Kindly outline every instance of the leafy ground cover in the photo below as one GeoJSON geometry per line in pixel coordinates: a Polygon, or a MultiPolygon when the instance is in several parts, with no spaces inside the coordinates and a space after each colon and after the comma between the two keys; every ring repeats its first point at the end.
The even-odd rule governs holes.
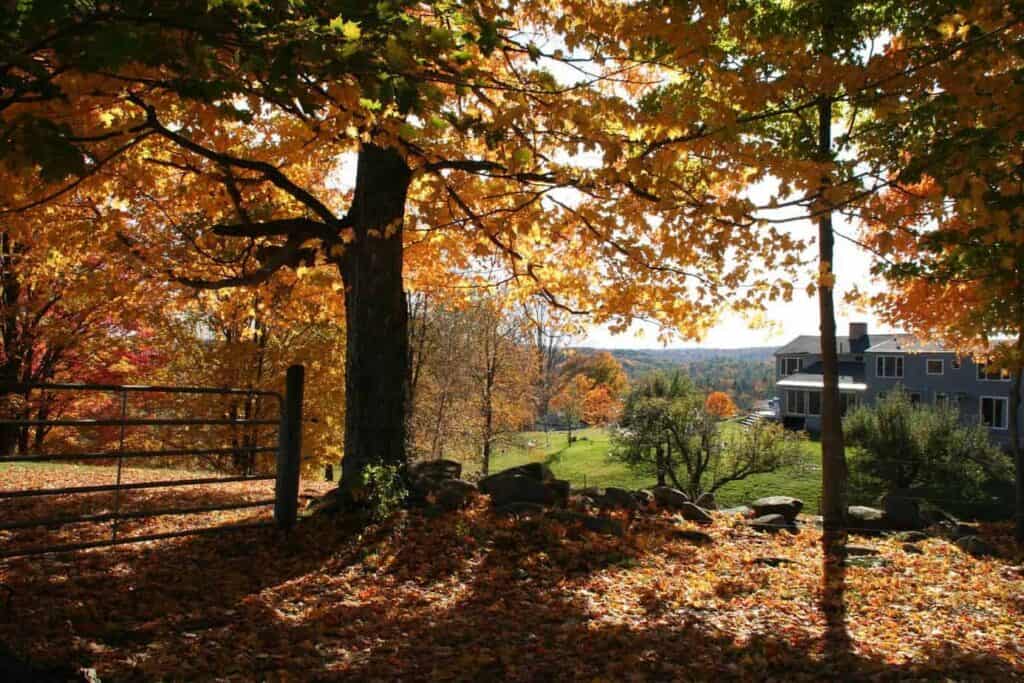
{"type": "MultiPolygon", "coordinates": [[[[0,565],[0,580],[12,591],[0,614],[0,641],[39,668],[92,667],[102,680],[629,680],[1014,679],[1024,676],[1024,579],[1008,567],[1022,560],[1002,526],[984,526],[986,536],[1001,549],[1001,559],[976,559],[939,539],[922,542],[923,554],[908,554],[893,540],[857,539],[883,559],[832,575],[830,596],[823,596],[818,533],[810,527],[797,535],[764,536],[723,515],[705,530],[712,542],[696,546],[683,532],[691,528],[667,515],[635,516],[623,538],[596,536],[555,522],[499,519],[483,501],[466,511],[433,517],[404,512],[381,524],[359,529],[341,520],[314,517],[288,536],[272,529],[169,540],[42,558],[12,560],[0,565]]],[[[4,470],[5,484],[35,485],[40,470],[4,470]]],[[[78,468],[77,479],[101,475],[95,468],[78,468]]]]}
{"type": "MultiPolygon", "coordinates": [[[[598,428],[590,428],[578,432],[579,440],[568,446],[565,432],[525,432],[517,435],[499,452],[492,464],[492,471],[535,461],[546,462],[559,478],[568,479],[574,487],[595,486],[618,486],[632,489],[650,487],[655,482],[648,476],[639,474],[622,463],[607,457],[611,447],[609,431],[598,428]]],[[[791,495],[805,500],[805,511],[817,513],[821,488],[820,459],[820,443],[808,440],[803,445],[803,456],[800,463],[768,474],[754,475],[744,480],[727,484],[716,495],[721,504],[730,506],[746,503],[765,495],[791,495]]],[[[735,423],[726,423],[723,427],[728,429],[739,428],[735,423]]]]}

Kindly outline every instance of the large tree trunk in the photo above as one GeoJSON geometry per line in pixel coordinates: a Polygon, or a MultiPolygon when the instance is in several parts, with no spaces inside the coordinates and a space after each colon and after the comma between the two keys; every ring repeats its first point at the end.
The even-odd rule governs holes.
{"type": "Polygon", "coordinates": [[[346,246],[340,262],[340,269],[345,288],[346,332],[346,414],[344,453],[340,486],[343,502],[359,505],[363,499],[363,473],[370,464],[394,465],[404,477],[406,462],[406,438],[405,423],[408,386],[408,316],[402,277],[403,253],[403,224],[406,196],[412,174],[401,155],[392,149],[364,144],[359,152],[356,182],[351,210],[355,240],[346,246]]]}
{"type": "MultiPolygon", "coordinates": [[[[823,375],[823,385],[821,405],[822,482],[823,547],[827,558],[842,558],[846,537],[846,524],[845,494],[847,474],[841,418],[840,395],[838,385],[838,360],[832,279],[833,275],[834,239],[831,207],[826,204],[821,211],[818,224],[818,232],[820,276],[818,289],[823,375]]],[[[831,160],[831,137],[832,103],[830,98],[823,96],[818,106],[819,130],[818,151],[821,162],[831,160]]],[[[830,184],[829,178],[823,180],[823,190],[830,184]]]]}

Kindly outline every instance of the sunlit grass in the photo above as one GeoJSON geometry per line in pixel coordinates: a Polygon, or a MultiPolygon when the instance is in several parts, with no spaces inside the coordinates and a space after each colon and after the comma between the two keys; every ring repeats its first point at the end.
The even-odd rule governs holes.
{"type": "MultiPolygon", "coordinates": [[[[572,433],[578,439],[569,446],[566,432],[523,432],[515,435],[499,447],[491,465],[492,472],[531,462],[546,462],[558,477],[569,480],[574,487],[595,486],[603,487],[612,486],[634,489],[654,486],[654,480],[646,474],[638,473],[624,464],[609,457],[611,447],[609,431],[601,428],[589,428],[572,433]]],[[[806,512],[817,512],[821,488],[820,457],[820,442],[808,441],[803,444],[803,458],[798,464],[767,474],[755,475],[743,480],[726,485],[715,494],[721,506],[741,505],[763,495],[791,495],[804,500],[806,512]]],[[[725,423],[724,429],[737,429],[742,427],[734,423],[725,423]]]]}

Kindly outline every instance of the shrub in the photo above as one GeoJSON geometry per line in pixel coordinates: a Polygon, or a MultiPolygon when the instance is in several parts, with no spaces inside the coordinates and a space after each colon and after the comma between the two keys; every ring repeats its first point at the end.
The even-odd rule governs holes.
{"type": "Polygon", "coordinates": [[[366,467],[363,473],[363,490],[365,494],[365,504],[372,518],[378,521],[385,519],[401,508],[408,496],[408,492],[398,467],[390,465],[377,464],[366,467]]]}
{"type": "Polygon", "coordinates": [[[979,425],[964,424],[955,408],[912,403],[906,392],[899,387],[871,406],[861,406],[850,413],[844,421],[844,432],[848,444],[857,448],[850,459],[851,491],[854,497],[867,498],[889,491],[907,490],[950,510],[970,511],[976,516],[987,516],[999,507],[998,494],[1009,478],[1009,461],[990,440],[986,429],[979,425]]]}

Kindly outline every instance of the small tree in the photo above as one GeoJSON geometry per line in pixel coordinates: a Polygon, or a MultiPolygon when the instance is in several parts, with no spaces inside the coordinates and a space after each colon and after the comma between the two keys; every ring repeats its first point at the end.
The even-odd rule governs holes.
{"type": "Polygon", "coordinates": [[[567,440],[570,445],[573,441],[572,430],[584,417],[586,397],[594,388],[594,382],[584,375],[578,374],[569,381],[563,387],[550,401],[551,409],[560,414],[567,423],[567,440]]]}
{"type": "Polygon", "coordinates": [[[740,480],[754,474],[771,472],[795,461],[799,454],[799,437],[774,424],[760,423],[747,428],[722,425],[717,417],[707,409],[707,399],[690,383],[677,377],[670,381],[663,377],[655,378],[640,386],[628,397],[620,427],[613,436],[612,456],[643,472],[657,474],[659,485],[669,478],[674,486],[695,497],[705,492],[713,492],[730,482],[740,480]]]}
{"type": "Polygon", "coordinates": [[[736,415],[738,411],[736,405],[727,393],[720,391],[714,391],[708,395],[705,404],[706,411],[719,419],[725,419],[736,415]]]}
{"type": "Polygon", "coordinates": [[[964,424],[955,408],[917,404],[913,404],[905,391],[898,387],[873,405],[859,407],[849,414],[844,423],[845,436],[859,451],[851,463],[860,489],[882,486],[890,492],[912,492],[923,497],[932,494],[949,501],[973,502],[983,496],[985,485],[1009,477],[1009,462],[991,442],[985,429],[979,425],[964,424]]]}

